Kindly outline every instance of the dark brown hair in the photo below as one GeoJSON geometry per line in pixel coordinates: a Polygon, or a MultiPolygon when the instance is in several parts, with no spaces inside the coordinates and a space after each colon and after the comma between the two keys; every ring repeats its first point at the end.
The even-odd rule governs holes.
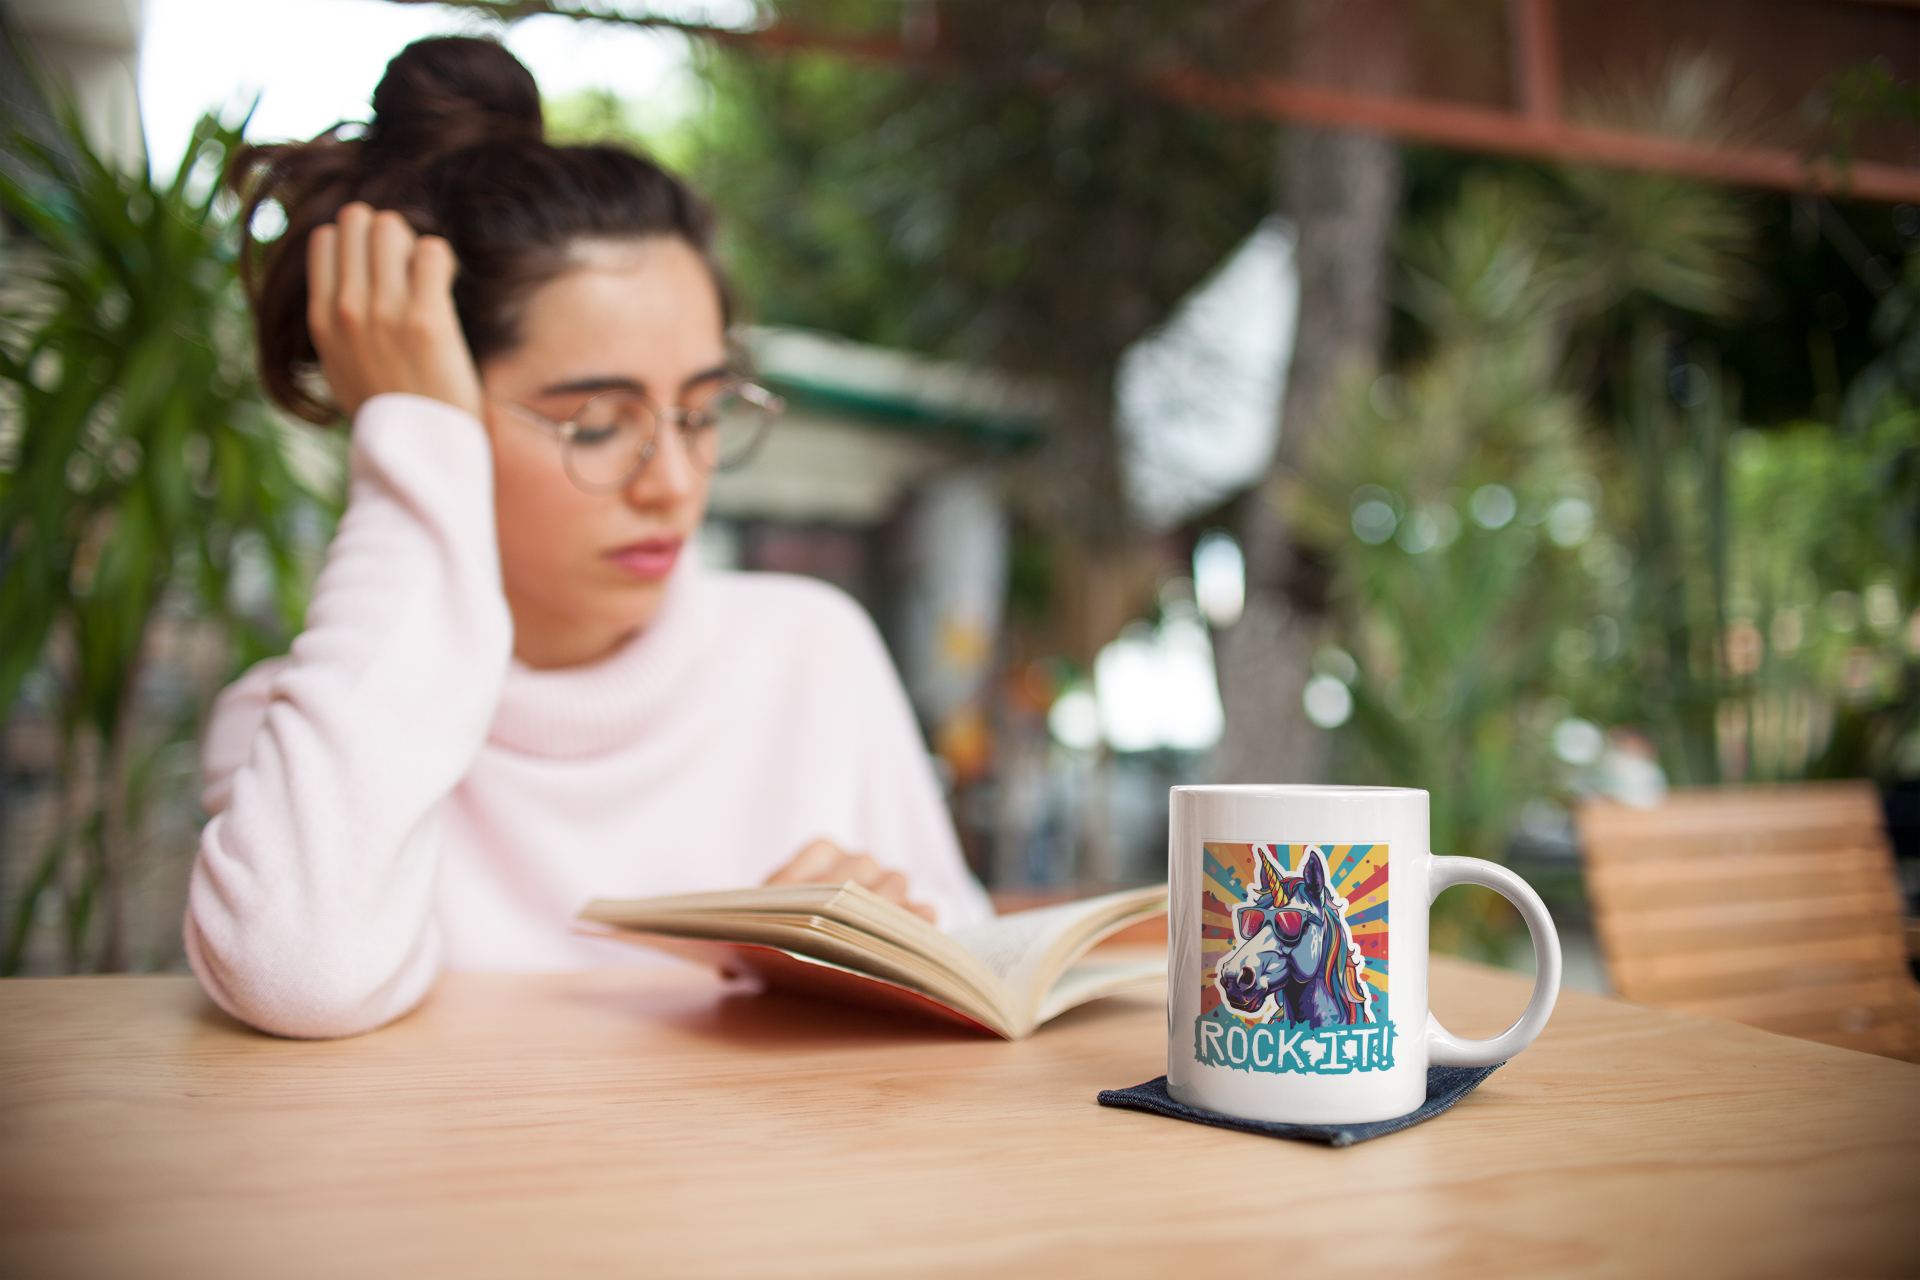
{"type": "Polygon", "coordinates": [[[568,269],[576,240],[675,236],[707,259],[725,314],[731,313],[727,288],[710,255],[712,212],[683,182],[643,157],[613,146],[550,146],[545,140],[540,98],[533,78],[512,54],[492,40],[452,36],[417,41],[391,60],[373,96],[374,120],[358,138],[339,125],[309,142],[250,147],[236,154],[227,181],[244,202],[241,267],[253,309],[263,385],[275,401],[302,418],[325,424],[340,415],[319,393],[317,358],[307,327],[306,241],[353,199],[403,213],[418,233],[445,236],[460,263],[453,296],[466,339],[477,363],[512,349],[520,340],[518,325],[529,293],[568,269]],[[265,203],[276,202],[286,213],[285,233],[262,246],[250,228],[265,203]]]}

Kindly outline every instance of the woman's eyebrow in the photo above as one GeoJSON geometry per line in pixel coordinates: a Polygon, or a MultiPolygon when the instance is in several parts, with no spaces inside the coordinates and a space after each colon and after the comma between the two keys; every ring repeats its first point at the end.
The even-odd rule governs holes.
{"type": "Polygon", "coordinates": [[[732,370],[724,365],[719,365],[691,376],[684,380],[680,387],[683,392],[692,388],[708,382],[726,379],[732,374],[732,370]]]}
{"type": "Polygon", "coordinates": [[[629,377],[608,375],[577,378],[543,387],[538,393],[542,396],[557,396],[573,394],[591,394],[612,391],[630,391],[644,394],[646,390],[645,384],[629,377]]]}
{"type": "MultiPolygon", "coordinates": [[[[595,394],[612,391],[628,391],[644,394],[648,391],[644,382],[626,376],[604,375],[572,379],[540,388],[540,396],[558,396],[584,394],[595,394]]],[[[730,368],[724,365],[718,365],[690,376],[681,383],[682,391],[710,382],[722,380],[732,375],[730,368]]]]}

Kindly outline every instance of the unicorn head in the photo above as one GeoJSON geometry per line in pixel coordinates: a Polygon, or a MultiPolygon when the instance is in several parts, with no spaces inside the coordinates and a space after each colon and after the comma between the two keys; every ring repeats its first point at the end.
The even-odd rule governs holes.
{"type": "Polygon", "coordinates": [[[1309,846],[1295,875],[1287,875],[1269,847],[1255,846],[1256,876],[1247,900],[1231,909],[1235,944],[1216,966],[1216,985],[1229,1009],[1263,1020],[1276,1013],[1289,1022],[1316,1026],[1372,1022],[1371,999],[1359,977],[1359,960],[1344,915],[1346,903],[1332,888],[1324,855],[1318,846],[1309,846]]]}

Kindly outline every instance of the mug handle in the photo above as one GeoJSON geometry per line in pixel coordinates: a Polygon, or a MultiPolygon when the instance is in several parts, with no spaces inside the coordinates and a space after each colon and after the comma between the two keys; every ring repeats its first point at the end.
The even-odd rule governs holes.
{"type": "Polygon", "coordinates": [[[1507,867],[1475,858],[1432,856],[1427,880],[1429,908],[1442,890],[1457,885],[1472,884],[1490,888],[1507,898],[1518,910],[1529,928],[1534,948],[1537,975],[1531,997],[1525,1011],[1504,1033],[1490,1039],[1461,1039],[1446,1030],[1429,1011],[1426,1032],[1431,1064],[1477,1067],[1500,1064],[1526,1048],[1545,1027],[1557,999],[1562,969],[1562,956],[1557,933],[1545,905],[1530,885],[1507,867]]]}

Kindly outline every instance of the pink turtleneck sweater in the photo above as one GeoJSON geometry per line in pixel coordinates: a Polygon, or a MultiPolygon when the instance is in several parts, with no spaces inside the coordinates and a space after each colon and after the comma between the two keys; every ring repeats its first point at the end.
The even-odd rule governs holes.
{"type": "Polygon", "coordinates": [[[192,878],[185,928],[188,958],[207,992],[227,1012],[263,1030],[295,1037],[335,1037],[370,1030],[414,1008],[443,968],[529,970],[646,963],[651,952],[570,932],[573,916],[591,897],[635,897],[755,885],[820,836],[900,871],[948,929],[987,917],[991,907],[965,869],[923,745],[883,646],[862,610],[833,588],[790,576],[699,572],[688,556],[674,574],[657,618],[641,636],[592,667],[536,672],[512,660],[512,624],[500,587],[488,439],[474,419],[435,400],[392,394],[369,400],[354,422],[350,500],[301,633],[287,657],[259,664],[220,697],[204,748],[207,823],[192,878]]]}

